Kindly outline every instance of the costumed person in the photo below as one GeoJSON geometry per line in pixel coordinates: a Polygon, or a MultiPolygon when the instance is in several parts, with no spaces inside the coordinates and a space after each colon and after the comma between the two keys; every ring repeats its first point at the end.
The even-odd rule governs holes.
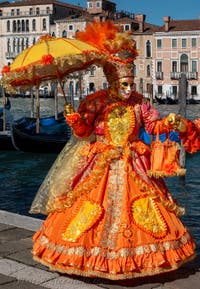
{"type": "Polygon", "coordinates": [[[76,113],[71,105],[66,105],[65,110],[66,120],[73,130],[73,137],[60,154],[42,184],[32,204],[31,212],[48,214],[41,228],[33,237],[33,256],[35,260],[46,265],[51,269],[62,273],[92,277],[98,277],[116,280],[133,278],[162,273],[176,269],[184,263],[195,258],[195,244],[192,237],[179,218],[184,211],[173,198],[166,186],[162,176],[179,175],[184,174],[185,170],[178,165],[177,158],[178,146],[170,144],[170,159],[160,168],[155,168],[159,161],[163,156],[163,147],[160,146],[160,154],[153,153],[148,145],[139,139],[139,131],[142,126],[149,134],[166,133],[173,129],[180,132],[181,137],[188,151],[196,151],[199,147],[199,143],[195,142],[196,127],[189,120],[183,119],[178,115],[172,114],[162,119],[157,111],[138,93],[134,89],[134,81],[132,64],[137,54],[132,36],[125,33],[120,33],[117,27],[111,22],[96,22],[88,25],[85,31],[78,33],[78,38],[100,48],[97,64],[102,65],[109,84],[108,89],[99,91],[87,96],[80,104],[76,113]]]}

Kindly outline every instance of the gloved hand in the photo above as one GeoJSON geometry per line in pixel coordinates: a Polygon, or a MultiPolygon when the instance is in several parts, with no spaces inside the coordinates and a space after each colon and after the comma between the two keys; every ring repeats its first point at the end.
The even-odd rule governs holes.
{"type": "Polygon", "coordinates": [[[187,131],[186,130],[186,125],[184,120],[181,115],[173,113],[170,113],[166,118],[165,123],[168,127],[176,131],[183,132],[187,131]]]}

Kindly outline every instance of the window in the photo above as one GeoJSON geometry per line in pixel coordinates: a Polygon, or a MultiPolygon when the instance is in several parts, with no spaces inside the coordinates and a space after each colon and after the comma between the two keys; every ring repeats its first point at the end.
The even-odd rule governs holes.
{"type": "Polygon", "coordinates": [[[146,43],[146,55],[147,59],[149,57],[151,57],[151,42],[148,40],[146,43]]]}
{"type": "Polygon", "coordinates": [[[177,46],[177,39],[172,39],[172,48],[176,48],[177,46]]]}
{"type": "Polygon", "coordinates": [[[187,46],[187,40],[188,39],[184,38],[182,40],[182,48],[186,48],[187,46]]]}
{"type": "Polygon", "coordinates": [[[192,38],[191,41],[191,45],[192,47],[196,47],[197,45],[197,39],[196,38],[192,38]]]}
{"type": "Polygon", "coordinates": [[[32,31],[36,31],[36,20],[34,18],[32,21],[32,31]]]}
{"type": "Polygon", "coordinates": [[[172,61],[172,72],[177,72],[177,61],[172,61]]]}
{"type": "Polygon", "coordinates": [[[36,9],[36,15],[39,15],[40,13],[40,8],[38,6],[36,9]]]}
{"type": "Polygon", "coordinates": [[[29,32],[29,20],[27,18],[26,23],[26,31],[29,32]]]}
{"type": "Polygon", "coordinates": [[[29,40],[30,39],[26,38],[26,48],[30,47],[29,46],[29,40]]]}
{"type": "Polygon", "coordinates": [[[16,29],[17,26],[16,21],[13,21],[13,32],[16,32],[17,27],[16,29]]]}
{"type": "Polygon", "coordinates": [[[34,37],[33,36],[32,44],[35,44],[36,42],[36,38],[34,37]]]}
{"type": "Polygon", "coordinates": [[[162,72],[162,63],[163,62],[159,61],[157,63],[157,72],[162,72]]]}
{"type": "Polygon", "coordinates": [[[7,39],[7,52],[10,52],[11,48],[10,43],[10,39],[7,39]]]}
{"type": "Polygon", "coordinates": [[[17,9],[16,12],[16,13],[19,17],[20,13],[20,9],[17,9]]]}
{"type": "Polygon", "coordinates": [[[45,17],[42,21],[43,25],[43,30],[46,30],[47,28],[46,21],[45,17]]]}
{"type": "Polygon", "coordinates": [[[197,95],[197,86],[191,86],[191,94],[193,95],[197,95]]]}
{"type": "Polygon", "coordinates": [[[147,77],[150,77],[151,75],[151,70],[150,65],[147,65],[147,72],[146,70],[147,77]]]}
{"type": "Polygon", "coordinates": [[[14,37],[13,42],[13,52],[16,52],[16,39],[14,37]]]}
{"type": "Polygon", "coordinates": [[[107,89],[108,86],[106,82],[103,82],[102,88],[105,89],[107,89]]]}
{"type": "Polygon", "coordinates": [[[124,31],[130,31],[130,25],[128,24],[126,24],[124,28],[124,31]]]}
{"type": "Polygon", "coordinates": [[[197,61],[194,61],[193,59],[192,64],[192,72],[197,72],[197,61]]]}
{"type": "Polygon", "coordinates": [[[25,29],[25,22],[26,21],[22,20],[22,30],[24,33],[25,29]]]}
{"type": "Polygon", "coordinates": [[[135,64],[133,68],[133,73],[134,77],[137,76],[137,69],[135,64]]]}
{"type": "Polygon", "coordinates": [[[15,13],[14,9],[11,9],[11,16],[14,16],[15,14],[15,13]]]}
{"type": "Polygon", "coordinates": [[[49,14],[50,14],[50,7],[46,7],[46,13],[49,14]]]}
{"type": "Polygon", "coordinates": [[[73,25],[69,25],[68,28],[69,31],[73,31],[74,28],[73,25]]]}
{"type": "Polygon", "coordinates": [[[92,2],[88,2],[88,4],[87,2],[88,8],[93,8],[93,3],[92,2]]]}
{"type": "Polygon", "coordinates": [[[101,6],[101,2],[96,2],[96,8],[100,8],[101,6]]]}
{"type": "Polygon", "coordinates": [[[183,72],[188,72],[188,56],[186,54],[182,54],[180,58],[180,71],[183,72]]]}
{"type": "Polygon", "coordinates": [[[158,94],[161,95],[162,95],[163,91],[162,93],[162,85],[158,85],[158,94]]]}
{"type": "Polygon", "coordinates": [[[178,93],[177,86],[172,86],[172,94],[175,96],[177,96],[178,93]]]}
{"type": "Polygon", "coordinates": [[[92,68],[91,66],[90,72],[90,76],[95,76],[95,69],[96,69],[94,65],[92,68]]]}
{"type": "Polygon", "coordinates": [[[29,8],[29,15],[32,15],[33,13],[33,8],[29,8]]]}
{"type": "Polygon", "coordinates": [[[7,24],[7,32],[10,32],[10,21],[8,19],[7,24]]]}
{"type": "Polygon", "coordinates": [[[162,48],[162,40],[161,39],[157,39],[157,48],[162,48]]]}
{"type": "Polygon", "coordinates": [[[65,38],[67,38],[67,33],[65,29],[62,33],[62,37],[65,38]]]}

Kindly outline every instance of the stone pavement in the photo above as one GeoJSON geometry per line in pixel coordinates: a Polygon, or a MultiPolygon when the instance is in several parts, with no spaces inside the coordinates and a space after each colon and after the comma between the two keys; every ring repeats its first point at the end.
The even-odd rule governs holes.
{"type": "Polygon", "coordinates": [[[200,289],[200,255],[193,261],[186,264],[176,271],[152,277],[148,277],[124,281],[112,281],[96,278],[91,278],[73,277],[49,271],[49,269],[44,266],[33,261],[31,255],[32,241],[31,239],[33,234],[40,226],[42,222],[41,220],[0,210],[0,289],[43,289],[47,288],[60,289],[98,289],[102,288],[113,289],[123,289],[127,288],[142,289],[200,289]]]}

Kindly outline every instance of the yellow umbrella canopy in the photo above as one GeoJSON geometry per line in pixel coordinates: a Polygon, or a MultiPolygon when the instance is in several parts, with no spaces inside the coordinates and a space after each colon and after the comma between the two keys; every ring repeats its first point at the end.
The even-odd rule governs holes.
{"type": "Polygon", "coordinates": [[[4,65],[2,71],[4,86],[9,85],[13,87],[21,86],[19,87],[38,85],[45,80],[57,79],[60,80],[66,75],[75,71],[84,69],[94,63],[96,58],[95,54],[98,53],[98,49],[80,40],[74,39],[60,38],[52,37],[49,35],[44,35],[33,45],[20,53],[9,67],[4,65]]]}

